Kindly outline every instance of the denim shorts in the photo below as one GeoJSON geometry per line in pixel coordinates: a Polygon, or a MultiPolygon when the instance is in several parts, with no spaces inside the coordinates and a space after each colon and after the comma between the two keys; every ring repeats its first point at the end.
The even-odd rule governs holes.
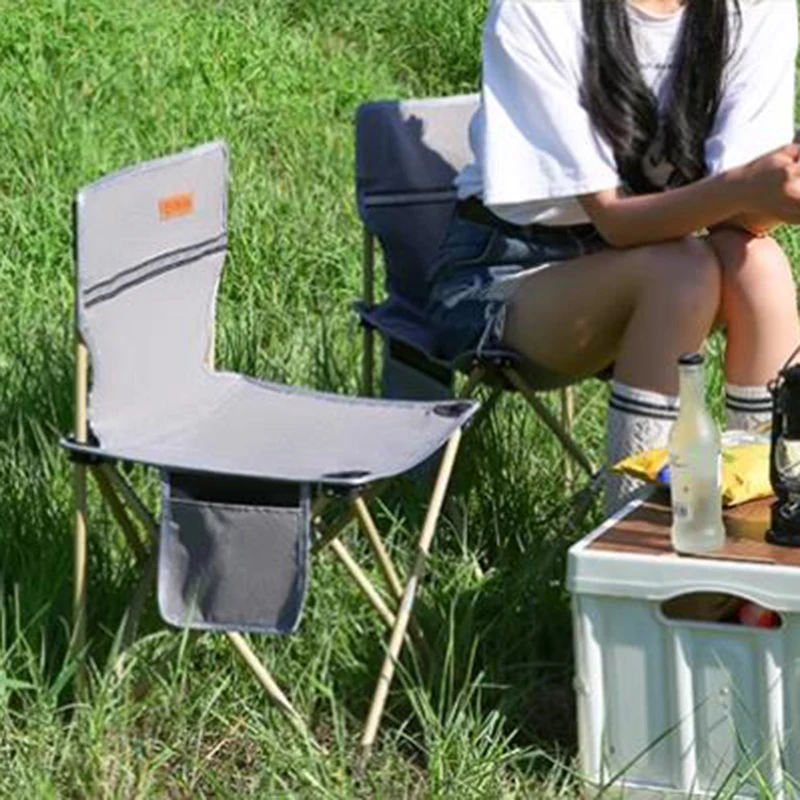
{"type": "Polygon", "coordinates": [[[433,326],[437,357],[450,363],[467,353],[476,353],[498,347],[502,342],[507,305],[517,285],[522,278],[540,269],[601,250],[608,246],[591,224],[569,226],[515,225],[495,216],[475,199],[459,202],[432,267],[427,315],[433,326]]]}

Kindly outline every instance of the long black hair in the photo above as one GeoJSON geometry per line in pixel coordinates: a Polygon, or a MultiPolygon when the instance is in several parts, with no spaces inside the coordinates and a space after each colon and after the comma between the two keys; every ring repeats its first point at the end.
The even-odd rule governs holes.
{"type": "Polygon", "coordinates": [[[738,34],[741,12],[738,0],[733,0],[734,15],[729,14],[729,0],[688,0],[664,115],[661,120],[656,98],[643,79],[634,47],[626,0],[582,0],[584,31],[584,62],[581,100],[597,129],[612,147],[622,180],[633,193],[648,193],[693,182],[706,174],[704,144],[711,131],[720,103],[723,75],[738,34]],[[675,168],[662,184],[648,172],[646,157],[654,148],[675,168]]]}

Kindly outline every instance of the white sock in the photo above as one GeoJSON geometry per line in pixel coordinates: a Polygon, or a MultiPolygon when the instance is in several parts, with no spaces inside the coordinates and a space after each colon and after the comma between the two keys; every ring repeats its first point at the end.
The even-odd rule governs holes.
{"type": "Polygon", "coordinates": [[[772,397],[766,386],[741,386],[726,384],[726,393],[727,429],[752,431],[765,424],[770,424],[772,417],[772,397]]]}
{"type": "MultiPolygon", "coordinates": [[[[607,421],[606,437],[608,465],[612,466],[624,458],[635,453],[666,446],[669,431],[678,414],[678,397],[628,386],[616,381],[612,382],[607,421]]],[[[644,483],[627,475],[609,472],[605,489],[606,511],[609,515],[620,509],[644,483]]]]}

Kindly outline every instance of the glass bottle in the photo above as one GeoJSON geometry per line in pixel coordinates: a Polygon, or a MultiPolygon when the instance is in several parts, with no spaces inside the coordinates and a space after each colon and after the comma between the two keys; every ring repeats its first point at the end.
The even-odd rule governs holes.
{"type": "Polygon", "coordinates": [[[669,455],[672,515],[671,539],[674,549],[681,553],[707,553],[721,548],[726,537],[722,516],[721,483],[721,444],[720,433],[705,404],[704,359],[700,353],[682,355],[679,360],[680,412],[669,434],[669,455]]]}

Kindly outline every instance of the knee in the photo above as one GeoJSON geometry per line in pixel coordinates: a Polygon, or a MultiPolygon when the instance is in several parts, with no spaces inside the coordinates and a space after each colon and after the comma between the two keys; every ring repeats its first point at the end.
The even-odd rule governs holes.
{"type": "Polygon", "coordinates": [[[645,270],[645,280],[647,284],[647,291],[656,293],[664,302],[673,304],[677,318],[704,316],[712,319],[717,313],[720,305],[722,281],[721,266],[714,249],[703,240],[693,237],[644,247],[641,255],[645,270]]]}
{"type": "Polygon", "coordinates": [[[723,296],[734,295],[743,299],[755,294],[783,294],[793,282],[789,260],[777,242],[771,237],[755,237],[745,232],[725,229],[714,233],[709,238],[720,263],[723,296]]]}

